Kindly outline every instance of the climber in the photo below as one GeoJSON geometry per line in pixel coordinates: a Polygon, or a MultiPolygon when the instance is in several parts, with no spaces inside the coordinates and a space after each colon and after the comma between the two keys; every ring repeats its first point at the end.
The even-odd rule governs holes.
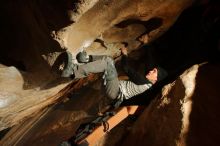
{"type": "Polygon", "coordinates": [[[68,51],[64,52],[68,57],[68,63],[62,70],[61,76],[69,78],[69,77],[76,78],[82,78],[86,77],[91,73],[104,73],[103,76],[106,94],[113,103],[117,103],[116,107],[117,106],[124,100],[128,99],[134,96],[142,93],[152,87],[152,85],[166,77],[166,71],[160,67],[155,66],[143,76],[139,75],[135,70],[128,66],[127,61],[128,52],[126,47],[122,47],[124,48],[121,48],[122,58],[122,66],[125,72],[128,76],[130,80],[128,81],[120,80],[118,79],[118,75],[115,66],[114,61],[111,57],[105,56],[101,56],[89,55],[84,51],[77,54],[76,58],[79,63],[84,63],[81,65],[77,65],[73,63],[72,62],[72,57],[71,53],[67,52],[68,51]]]}

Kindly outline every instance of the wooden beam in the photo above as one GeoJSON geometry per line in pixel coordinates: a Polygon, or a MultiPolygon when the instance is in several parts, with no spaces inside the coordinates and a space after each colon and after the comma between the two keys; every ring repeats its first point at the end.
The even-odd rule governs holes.
{"type": "Polygon", "coordinates": [[[103,124],[95,128],[95,130],[90,134],[83,139],[77,142],[75,142],[79,145],[80,145],[86,142],[89,146],[93,146],[98,140],[113,128],[121,122],[130,115],[134,115],[138,108],[138,106],[125,106],[127,107],[123,107],[118,110],[115,115],[110,117],[106,122],[108,126],[108,127],[107,131],[106,128],[103,124]]]}

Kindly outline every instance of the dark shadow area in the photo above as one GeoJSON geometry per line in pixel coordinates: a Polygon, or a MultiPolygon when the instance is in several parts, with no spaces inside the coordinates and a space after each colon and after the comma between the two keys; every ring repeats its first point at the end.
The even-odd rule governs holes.
{"type": "Polygon", "coordinates": [[[0,60],[1,64],[4,64],[6,66],[13,66],[22,71],[27,71],[27,70],[23,62],[21,61],[13,60],[13,58],[8,58],[4,56],[2,56],[2,58],[0,60]]]}
{"type": "Polygon", "coordinates": [[[163,21],[161,18],[151,18],[151,19],[147,21],[143,21],[136,19],[129,19],[121,22],[115,25],[116,27],[120,28],[124,28],[132,24],[140,24],[145,26],[146,28],[146,32],[143,34],[147,33],[151,32],[151,31],[156,29],[160,27],[162,25],[163,21]]]}
{"type": "Polygon", "coordinates": [[[9,132],[11,128],[6,128],[8,129],[5,129],[1,131],[0,132],[0,141],[7,133],[8,132],[9,132]]]}
{"type": "Polygon", "coordinates": [[[192,99],[192,107],[190,116],[189,121],[189,130],[187,135],[186,140],[187,145],[202,146],[208,146],[206,145],[215,146],[219,146],[220,116],[219,108],[220,102],[219,94],[220,80],[220,64],[213,64],[209,63],[199,68],[196,78],[196,85],[194,93],[191,99],[192,99]]]}
{"type": "Polygon", "coordinates": [[[102,47],[103,47],[107,49],[107,46],[106,46],[104,41],[100,39],[95,39],[94,42],[100,43],[102,47]]]}
{"type": "Polygon", "coordinates": [[[181,15],[173,26],[161,37],[151,44],[142,46],[139,51],[143,50],[139,61],[143,63],[150,68],[149,65],[158,65],[164,68],[168,73],[168,77],[164,80],[159,83],[155,84],[151,90],[149,90],[142,94],[132,98],[124,102],[123,105],[138,104],[143,105],[148,105],[155,95],[161,90],[163,86],[173,81],[188,68],[195,64],[198,64],[204,62],[208,62],[216,64],[220,62],[220,50],[219,46],[220,38],[220,32],[218,27],[220,26],[220,13],[219,2],[211,2],[206,5],[197,5],[185,10],[181,15]]]}
{"type": "Polygon", "coordinates": [[[162,36],[153,43],[155,50],[157,59],[161,65],[175,73],[177,71],[183,70],[194,64],[200,63],[205,61],[212,62],[220,62],[219,54],[220,55],[219,43],[220,33],[219,29],[220,23],[219,2],[211,2],[205,5],[196,5],[189,8],[184,11],[180,16],[174,25],[162,36]],[[219,8],[211,8],[214,6],[219,8]]]}
{"type": "Polygon", "coordinates": [[[152,18],[147,21],[143,21],[136,19],[128,19],[121,22],[115,25],[115,27],[123,29],[121,28],[125,28],[129,26],[130,25],[136,24],[143,25],[145,27],[145,31],[135,38],[133,39],[135,40],[141,36],[145,34],[147,34],[154,30],[158,29],[163,23],[163,19],[161,18],[153,17],[155,18],[152,18]]]}
{"type": "Polygon", "coordinates": [[[54,30],[56,31],[69,25],[74,22],[70,19],[70,14],[68,13],[75,12],[76,12],[76,5],[78,1],[79,0],[40,0],[36,2],[36,3],[39,7],[41,11],[42,15],[46,22],[46,24],[50,30],[54,30]]]}
{"type": "Polygon", "coordinates": [[[0,38],[1,47],[0,52],[0,63],[9,66],[14,66],[21,71],[25,71],[28,75],[34,73],[35,76],[28,77],[24,76],[24,80],[27,84],[31,84],[31,86],[24,85],[24,89],[29,89],[37,87],[41,85],[45,80],[50,73],[50,66],[44,56],[50,57],[54,52],[58,52],[63,51],[59,43],[52,38],[51,31],[57,31],[73,23],[69,17],[69,13],[73,12],[78,1],[64,0],[66,1],[58,0],[37,0],[33,1],[25,0],[23,2],[19,1],[10,0],[2,2],[0,7],[1,13],[0,15],[1,19],[0,29],[1,33],[0,38]],[[35,72],[41,72],[39,76],[35,72]]]}
{"type": "Polygon", "coordinates": [[[35,2],[28,2],[22,5],[18,2],[10,0],[2,3],[0,8],[2,12],[1,14],[1,49],[0,55],[1,55],[0,59],[1,63],[8,65],[8,64],[13,65],[20,61],[24,60],[26,56],[31,54],[25,54],[33,49],[33,53],[35,50],[41,52],[41,54],[45,54],[54,51],[59,51],[60,47],[58,43],[51,38],[50,32],[55,30],[59,30],[67,26],[72,23],[67,16],[67,10],[70,9],[67,5],[71,5],[68,0],[64,1],[58,0],[53,1],[49,0],[43,0],[35,2]],[[42,39],[50,39],[48,40],[44,40],[42,39]],[[44,41],[39,42],[40,40],[44,41]]]}

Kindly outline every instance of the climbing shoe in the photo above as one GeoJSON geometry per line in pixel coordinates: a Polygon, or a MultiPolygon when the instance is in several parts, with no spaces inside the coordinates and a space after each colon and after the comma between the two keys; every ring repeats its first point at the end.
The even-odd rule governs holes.
{"type": "Polygon", "coordinates": [[[55,62],[52,67],[52,69],[62,77],[70,77],[74,76],[74,69],[76,66],[72,61],[72,54],[70,52],[66,51],[64,52],[62,52],[57,58],[55,62]]]}
{"type": "Polygon", "coordinates": [[[80,52],[76,55],[76,58],[79,63],[88,63],[90,61],[90,57],[91,56],[87,55],[88,54],[84,51],[80,52]]]}

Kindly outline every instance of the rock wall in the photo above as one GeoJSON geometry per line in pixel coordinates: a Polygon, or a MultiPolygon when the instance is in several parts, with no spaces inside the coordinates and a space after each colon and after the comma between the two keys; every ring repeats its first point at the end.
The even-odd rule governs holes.
{"type": "Polygon", "coordinates": [[[156,146],[160,145],[167,146],[189,146],[193,145],[196,146],[219,145],[219,139],[218,141],[220,127],[218,123],[220,122],[220,118],[218,106],[220,102],[218,89],[220,84],[219,83],[220,77],[219,79],[220,68],[219,64],[205,64],[201,65],[195,65],[187,70],[179,77],[173,82],[167,85],[163,88],[162,95],[157,98],[144,112],[138,119],[125,139],[123,145],[143,145],[156,146]]]}
{"type": "MultiPolygon", "coordinates": [[[[2,11],[1,31],[0,68],[0,131],[4,129],[9,131],[0,142],[0,145],[56,145],[63,140],[71,137],[80,124],[86,119],[97,113],[97,98],[104,98],[99,89],[95,89],[90,85],[86,87],[86,91],[79,94],[78,90],[91,81],[97,80],[93,77],[77,82],[62,79],[50,70],[58,54],[66,49],[75,54],[84,48],[91,54],[105,54],[115,57],[120,55],[119,47],[125,42],[129,44],[129,55],[137,59],[138,65],[146,58],[143,49],[132,53],[140,44],[137,37],[147,33],[150,45],[153,41],[158,56],[169,69],[171,74],[184,69],[188,66],[205,60],[211,62],[207,64],[195,65],[186,71],[173,82],[167,85],[163,90],[162,96],[157,97],[137,120],[134,125],[125,126],[116,132],[119,136],[113,133],[113,137],[109,134],[103,140],[100,145],[204,145],[218,145],[219,117],[218,111],[219,97],[218,89],[219,85],[219,64],[213,64],[212,61],[219,61],[219,34],[217,29],[219,22],[219,8],[217,4],[206,7],[192,7],[180,20],[176,21],[183,10],[192,4],[192,0],[181,0],[177,1],[171,0],[110,1],[86,0],[79,1],[65,0],[28,0],[2,2],[0,7],[2,11]],[[58,102],[70,92],[76,95],[76,99],[48,108],[47,107],[58,102]],[[178,22],[174,25],[175,33],[170,28],[174,22],[178,22]],[[10,130],[5,129],[13,126],[10,130]],[[143,58],[136,54],[141,54],[143,58]],[[164,35],[168,29],[170,30],[164,35]]],[[[206,4],[208,0],[201,1],[206,4]]]]}
{"type": "Polygon", "coordinates": [[[177,1],[169,0],[157,1],[147,0],[135,1],[131,0],[121,1],[111,1],[83,0],[75,1],[67,0],[63,1],[59,0],[9,0],[1,3],[0,9],[2,10],[1,16],[1,32],[0,41],[1,45],[0,54],[1,71],[0,76],[0,103],[1,107],[0,116],[0,130],[10,127],[18,123],[28,116],[53,103],[64,94],[63,90],[71,81],[61,79],[51,71],[51,67],[59,53],[67,49],[74,55],[81,50],[86,47],[89,53],[98,54],[105,54],[116,57],[120,55],[119,48],[122,42],[133,42],[130,44],[137,47],[141,43],[136,40],[140,35],[147,32],[150,36],[149,42],[161,35],[173,24],[183,10],[192,4],[192,0],[181,0],[177,1]],[[151,21],[152,19],[157,21],[151,21]]]}
{"type": "MultiPolygon", "coordinates": [[[[80,17],[77,22],[57,32],[58,41],[70,50],[74,54],[78,52],[83,49],[85,49],[93,43],[97,38],[107,43],[115,44],[123,42],[134,41],[141,35],[147,32],[150,36],[149,42],[154,40],[165,32],[175,21],[178,17],[181,12],[193,2],[189,0],[182,0],[177,2],[172,0],[156,1],[147,0],[137,1],[125,0],[127,1],[99,1],[91,8],[80,17]],[[151,22],[150,19],[157,19],[159,22],[155,24],[155,21],[151,22]],[[116,25],[121,23],[125,24],[121,28],[116,25]],[[136,31],[126,31],[134,28],[136,31]],[[149,22],[148,26],[143,25],[149,22]],[[111,41],[109,41],[109,37],[111,37],[111,41]]],[[[112,51],[119,48],[114,47],[112,51]]],[[[107,47],[108,50],[112,48],[107,47]]],[[[111,55],[115,55],[112,52],[111,55]]],[[[94,50],[91,52],[95,53],[94,50]]]]}

